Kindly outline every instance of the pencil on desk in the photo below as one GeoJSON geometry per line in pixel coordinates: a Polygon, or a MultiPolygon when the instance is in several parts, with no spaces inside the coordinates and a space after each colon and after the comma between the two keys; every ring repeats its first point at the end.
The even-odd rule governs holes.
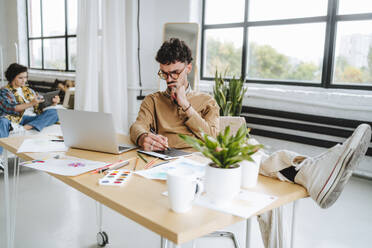
{"type": "Polygon", "coordinates": [[[159,161],[159,158],[156,158],[154,159],[145,165],[144,168],[147,169],[151,167],[158,159],[159,161]]]}
{"type": "Polygon", "coordinates": [[[133,171],[136,171],[136,168],[138,164],[139,159],[138,161],[139,158],[137,156],[135,164],[133,171]]]}
{"type": "Polygon", "coordinates": [[[145,163],[149,163],[148,162],[138,151],[137,154],[145,163]]]}

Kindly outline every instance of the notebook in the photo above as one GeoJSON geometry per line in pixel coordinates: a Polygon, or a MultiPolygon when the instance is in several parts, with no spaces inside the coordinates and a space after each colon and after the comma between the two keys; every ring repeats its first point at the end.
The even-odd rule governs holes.
{"type": "Polygon", "coordinates": [[[164,160],[168,160],[186,156],[191,156],[192,154],[193,153],[186,152],[173,148],[169,148],[169,150],[159,151],[150,151],[138,150],[138,152],[155,157],[157,157],[164,160]]]}
{"type": "Polygon", "coordinates": [[[53,98],[58,95],[59,95],[60,90],[56,90],[56,91],[49,92],[41,94],[41,96],[43,96],[44,101],[40,103],[39,104],[38,108],[42,110],[43,109],[52,105],[53,103],[53,98]]]}

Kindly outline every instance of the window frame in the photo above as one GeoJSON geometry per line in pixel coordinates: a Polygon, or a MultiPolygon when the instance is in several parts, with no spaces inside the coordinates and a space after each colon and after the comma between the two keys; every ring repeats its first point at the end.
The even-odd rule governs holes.
{"type": "Polygon", "coordinates": [[[27,50],[28,68],[33,70],[46,71],[70,72],[76,72],[76,70],[72,70],[69,61],[69,46],[68,42],[70,38],[75,38],[78,36],[75,34],[68,34],[68,8],[67,1],[69,0],[64,0],[65,12],[64,10],[65,26],[64,35],[48,36],[43,36],[43,0],[39,0],[40,2],[40,36],[34,37],[30,37],[29,26],[29,4],[28,6],[30,0],[25,0],[26,4],[26,15],[27,37],[27,50]],[[64,38],[65,52],[65,69],[55,69],[45,68],[44,57],[44,41],[47,40],[57,39],[59,38],[64,38]],[[41,40],[41,68],[31,67],[30,60],[30,40],[41,40]]]}
{"type": "Polygon", "coordinates": [[[322,74],[320,83],[297,81],[265,79],[248,79],[244,76],[246,84],[247,83],[276,84],[298,86],[307,86],[327,88],[349,89],[362,90],[372,90],[372,85],[353,85],[353,83],[347,83],[343,84],[332,82],[333,76],[333,67],[335,60],[336,34],[338,21],[355,21],[372,20],[372,13],[347,14],[341,15],[337,15],[339,0],[328,0],[326,16],[320,16],[272,20],[256,21],[248,21],[248,12],[249,0],[245,0],[244,15],[244,22],[221,24],[205,24],[206,10],[206,0],[202,0],[202,4],[201,50],[200,71],[200,80],[214,81],[214,77],[208,77],[204,76],[205,50],[205,34],[206,30],[238,27],[243,28],[243,39],[241,69],[241,75],[246,75],[246,69],[248,46],[248,27],[284,25],[291,24],[325,23],[326,26],[325,31],[324,52],[323,57],[322,74]]]}

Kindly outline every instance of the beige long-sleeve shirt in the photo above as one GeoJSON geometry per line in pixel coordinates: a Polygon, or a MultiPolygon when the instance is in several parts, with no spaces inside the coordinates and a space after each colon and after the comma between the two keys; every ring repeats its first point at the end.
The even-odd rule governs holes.
{"type": "Polygon", "coordinates": [[[216,136],[219,130],[219,108],[213,97],[205,93],[190,91],[186,96],[192,107],[196,110],[197,114],[187,117],[186,113],[170,99],[166,92],[157,92],[150,95],[146,96],[141,105],[136,121],[130,128],[130,135],[133,142],[137,143],[139,137],[145,133],[149,133],[151,127],[158,134],[160,134],[168,138],[168,145],[173,148],[189,148],[190,146],[181,139],[177,134],[185,134],[201,138],[200,130],[214,137],[216,136]]]}

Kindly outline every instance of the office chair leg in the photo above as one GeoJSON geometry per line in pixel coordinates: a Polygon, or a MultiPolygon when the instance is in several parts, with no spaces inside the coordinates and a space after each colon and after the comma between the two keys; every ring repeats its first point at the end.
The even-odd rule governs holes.
{"type": "Polygon", "coordinates": [[[234,243],[234,247],[236,248],[240,248],[239,242],[238,241],[234,233],[225,231],[218,231],[214,232],[203,237],[225,237],[230,238],[232,239],[234,243]]]}

